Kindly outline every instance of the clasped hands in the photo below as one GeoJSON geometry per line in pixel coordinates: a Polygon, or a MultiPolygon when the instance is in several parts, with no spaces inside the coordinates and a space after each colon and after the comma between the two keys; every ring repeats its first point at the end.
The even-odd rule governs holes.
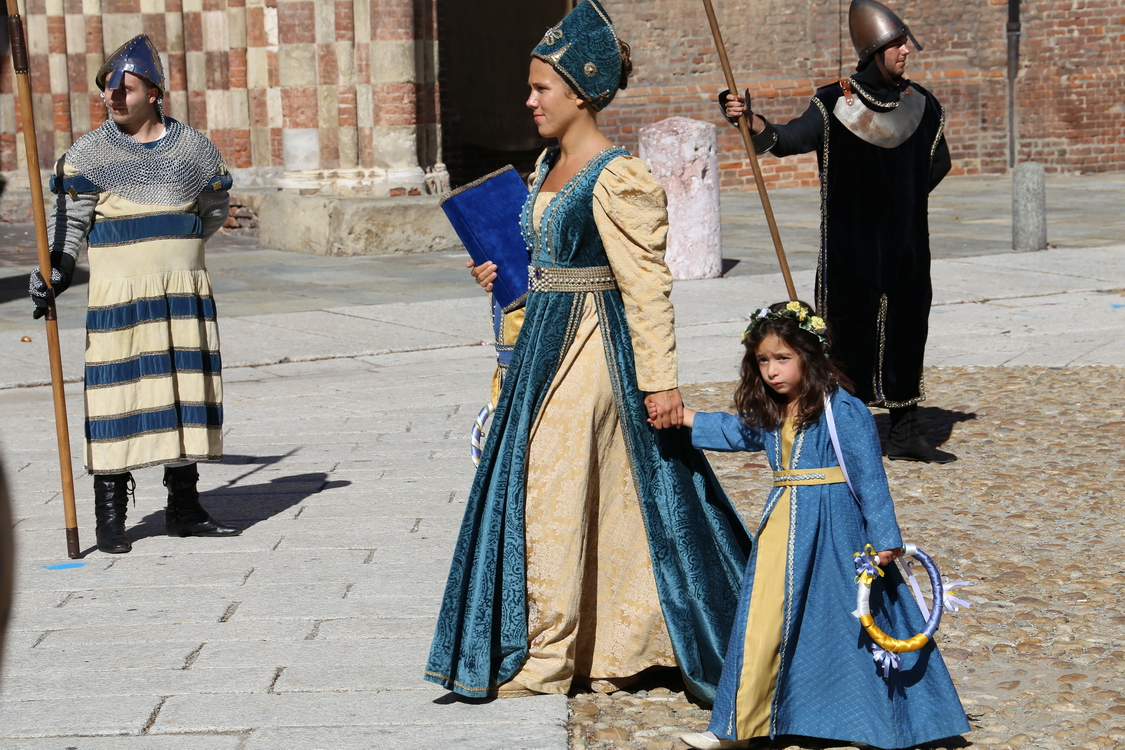
{"type": "Polygon", "coordinates": [[[647,393],[644,402],[648,415],[648,423],[657,429],[664,429],[684,426],[684,407],[681,395],[678,388],[647,393]]]}

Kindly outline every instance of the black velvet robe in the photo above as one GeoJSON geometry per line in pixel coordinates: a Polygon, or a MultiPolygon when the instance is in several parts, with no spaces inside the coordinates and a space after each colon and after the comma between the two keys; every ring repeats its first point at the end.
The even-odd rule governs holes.
{"type": "MultiPolygon", "coordinates": [[[[777,141],[770,152],[779,157],[816,151],[820,168],[822,204],[822,241],[816,283],[816,306],[830,327],[833,355],[856,386],[856,395],[871,406],[894,407],[912,405],[925,398],[922,371],[931,296],[928,220],[928,195],[950,169],[950,158],[944,135],[944,110],[934,96],[913,81],[911,95],[924,95],[927,103],[920,123],[904,143],[889,149],[870,144],[849,131],[831,112],[844,91],[838,82],[819,89],[803,115],[777,128],[777,141]]],[[[868,104],[857,93],[854,106],[868,104]]]]}

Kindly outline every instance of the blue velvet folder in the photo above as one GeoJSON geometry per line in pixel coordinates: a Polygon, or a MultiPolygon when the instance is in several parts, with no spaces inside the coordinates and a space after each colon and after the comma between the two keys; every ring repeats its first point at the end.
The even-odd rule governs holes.
{"type": "Polygon", "coordinates": [[[527,294],[529,254],[520,229],[520,214],[529,189],[512,166],[508,166],[446,194],[439,203],[476,265],[489,260],[498,266],[498,277],[493,285],[493,298],[504,312],[517,308],[527,294]]]}

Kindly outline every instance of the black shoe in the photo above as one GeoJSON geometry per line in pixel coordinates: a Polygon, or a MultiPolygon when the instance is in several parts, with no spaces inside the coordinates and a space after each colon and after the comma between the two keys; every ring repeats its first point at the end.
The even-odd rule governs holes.
{"type": "Polygon", "coordinates": [[[213,519],[201,506],[197,489],[198,474],[195,463],[181,467],[165,467],[164,483],[168,490],[168,502],[165,512],[166,535],[174,537],[198,536],[215,537],[235,536],[241,534],[241,530],[224,524],[213,519]]]}
{"type": "Polygon", "coordinates": [[[901,460],[941,464],[950,463],[958,459],[954,454],[940,450],[928,444],[921,435],[917,422],[916,406],[890,409],[891,425],[884,447],[889,460],[901,460]]]}
{"type": "Polygon", "coordinates": [[[129,553],[132,547],[131,543],[125,534],[125,523],[128,500],[135,486],[131,474],[127,472],[120,474],[94,475],[94,497],[97,547],[100,551],[112,554],[129,553]]]}

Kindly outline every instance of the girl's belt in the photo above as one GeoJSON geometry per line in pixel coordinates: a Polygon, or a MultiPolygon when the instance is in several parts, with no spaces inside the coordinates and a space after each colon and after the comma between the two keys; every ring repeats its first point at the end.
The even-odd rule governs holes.
{"type": "Polygon", "coordinates": [[[843,473],[839,465],[834,467],[779,471],[773,472],[774,486],[814,485],[841,483],[846,481],[843,473]]]}
{"type": "Polygon", "coordinates": [[[614,290],[618,287],[611,266],[574,268],[546,267],[528,265],[529,290],[539,292],[585,292],[614,290]]]}

